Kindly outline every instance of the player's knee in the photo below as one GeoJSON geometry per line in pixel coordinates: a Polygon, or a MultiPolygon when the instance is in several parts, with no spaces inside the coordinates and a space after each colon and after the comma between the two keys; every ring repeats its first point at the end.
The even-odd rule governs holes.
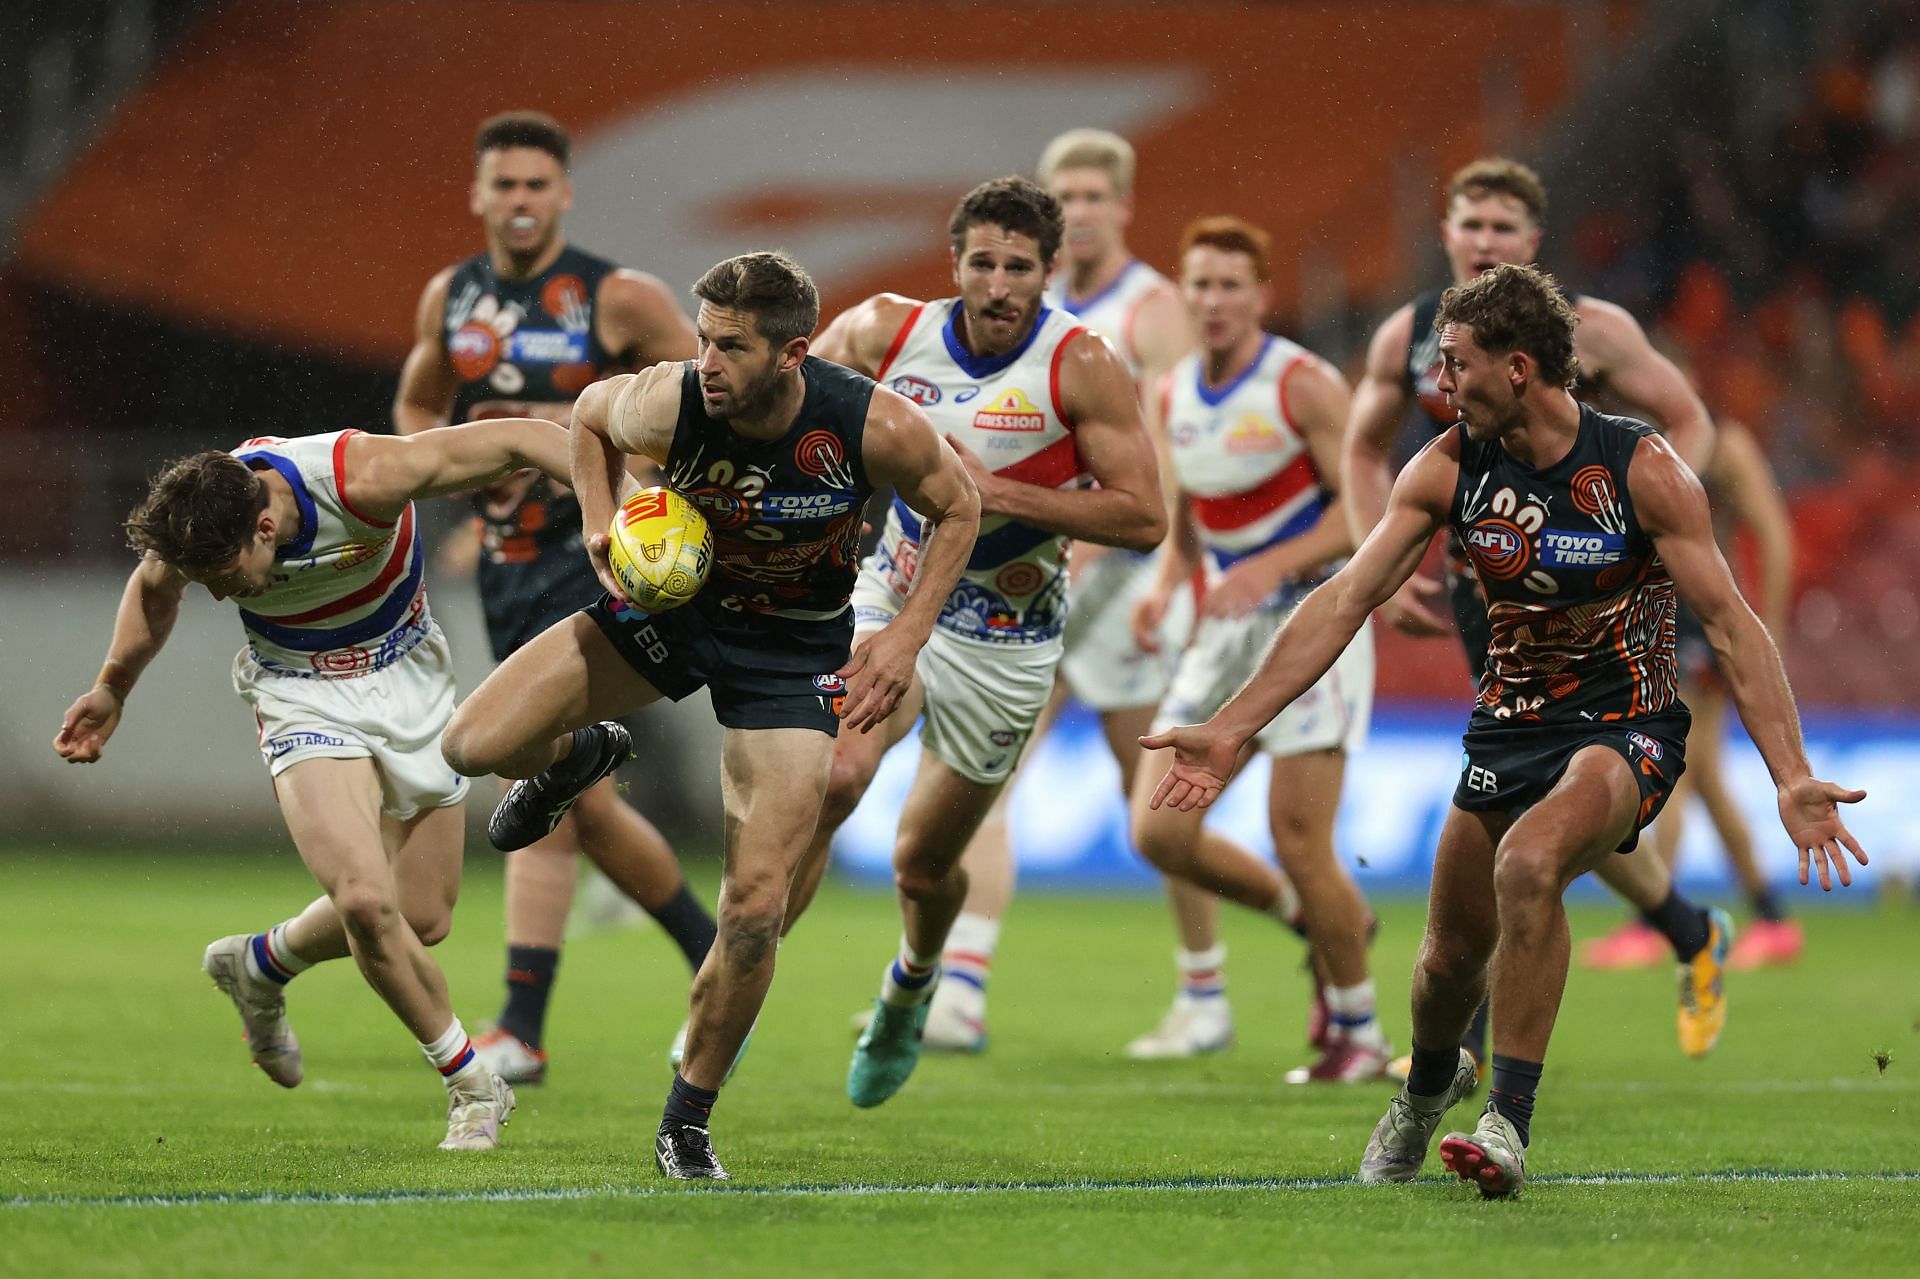
{"type": "Polygon", "coordinates": [[[380,886],[370,883],[356,881],[337,887],[331,896],[332,903],[348,933],[360,944],[377,942],[389,934],[400,919],[400,912],[390,893],[380,886]]]}
{"type": "Polygon", "coordinates": [[[1131,835],[1134,845],[1148,862],[1163,873],[1177,876],[1184,875],[1191,869],[1192,851],[1189,840],[1181,837],[1181,833],[1171,825],[1156,819],[1157,814],[1136,812],[1131,825],[1131,835]]]}
{"type": "Polygon", "coordinates": [[[716,921],[724,954],[729,962],[743,968],[757,968],[777,946],[785,911],[784,894],[771,884],[765,886],[739,888],[730,884],[716,921]]]}
{"type": "Polygon", "coordinates": [[[457,774],[467,777],[481,777],[492,773],[498,761],[489,757],[481,732],[474,726],[463,705],[454,715],[443,735],[441,745],[443,757],[447,763],[457,774]]]}
{"type": "Polygon", "coordinates": [[[917,901],[933,898],[949,886],[951,876],[956,873],[957,867],[936,865],[924,858],[897,855],[895,861],[895,884],[899,891],[909,899],[917,901]]]}
{"type": "Polygon", "coordinates": [[[1487,956],[1466,937],[1429,934],[1423,941],[1416,962],[1417,972],[1430,984],[1450,988],[1464,986],[1478,979],[1484,968],[1487,956]]]}
{"type": "Polygon", "coordinates": [[[836,753],[832,764],[820,818],[821,827],[829,829],[835,828],[851,815],[872,780],[873,770],[865,760],[836,753]]]}
{"type": "Polygon", "coordinates": [[[1561,870],[1559,859],[1549,850],[1537,847],[1522,846],[1502,848],[1497,854],[1494,875],[1495,894],[1504,915],[1508,905],[1550,899],[1558,896],[1561,890],[1561,870]]]}
{"type": "Polygon", "coordinates": [[[428,947],[436,946],[450,935],[452,924],[452,912],[449,908],[428,911],[422,910],[408,911],[407,916],[408,925],[423,944],[428,947]]]}

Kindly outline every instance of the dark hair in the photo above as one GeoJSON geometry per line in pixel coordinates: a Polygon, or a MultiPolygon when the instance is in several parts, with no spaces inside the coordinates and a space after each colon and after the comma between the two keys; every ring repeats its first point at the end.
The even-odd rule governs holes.
{"type": "Polygon", "coordinates": [[[819,318],[818,290],[807,272],[782,252],[764,251],[734,256],[711,267],[692,288],[693,296],[711,305],[753,314],[756,330],[778,350],[797,338],[811,337],[819,318]]]}
{"type": "Polygon", "coordinates": [[[147,496],[122,523],[131,548],[143,554],[151,553],[174,568],[195,572],[219,569],[244,549],[269,498],[268,487],[252,469],[228,452],[208,451],[170,461],[152,481],[147,496]]]}
{"type": "Polygon", "coordinates": [[[1537,362],[1544,380],[1571,389],[1580,372],[1573,348],[1578,317],[1553,276],[1533,266],[1502,264],[1443,292],[1433,324],[1436,332],[1448,325],[1469,326],[1478,346],[1491,353],[1525,352],[1537,362]]]}
{"type": "Polygon", "coordinates": [[[1547,205],[1547,199],[1543,184],[1535,171],[1522,163],[1503,157],[1488,157],[1473,161],[1454,173],[1447,189],[1448,207],[1457,198],[1479,199],[1489,195],[1506,195],[1520,202],[1536,224],[1543,224],[1547,205]]]}
{"type": "Polygon", "coordinates": [[[475,135],[474,150],[476,164],[487,150],[523,147],[542,150],[553,156],[564,170],[570,165],[570,138],[565,128],[557,119],[540,112],[523,110],[500,113],[482,121],[475,135]]]}
{"type": "Polygon", "coordinates": [[[1027,235],[1036,241],[1044,268],[1051,265],[1064,237],[1064,227],[1058,202],[1043,188],[1023,177],[1008,176],[983,183],[967,193],[955,207],[948,224],[949,235],[955,254],[963,250],[967,230],[974,225],[993,225],[1008,231],[1027,235]]]}
{"type": "Polygon", "coordinates": [[[1244,254],[1252,260],[1256,280],[1264,283],[1270,279],[1270,236],[1260,228],[1240,218],[1229,216],[1212,216],[1199,219],[1189,224],[1182,234],[1179,247],[1179,257],[1183,262],[1187,253],[1195,247],[1206,246],[1226,252],[1244,254]]]}

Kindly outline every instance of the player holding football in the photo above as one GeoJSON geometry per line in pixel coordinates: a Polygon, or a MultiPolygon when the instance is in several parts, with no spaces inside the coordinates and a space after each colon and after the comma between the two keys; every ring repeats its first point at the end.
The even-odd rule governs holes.
{"type": "MultiPolygon", "coordinates": [[[[1046,306],[1041,295],[1063,234],[1058,202],[1031,181],[1010,177],[981,184],[959,200],[947,228],[959,297],[927,302],[882,293],[845,312],[822,334],[818,352],[916,399],[957,450],[981,491],[982,531],[963,578],[939,606],[938,627],[919,657],[905,709],[876,734],[842,737],[836,746],[833,776],[798,897],[804,903],[823,869],[831,836],[864,795],[886,750],[922,716],[921,761],[900,818],[893,857],[904,935],[849,1069],[848,1096],[859,1107],[877,1106],[900,1089],[916,1065],[944,946],[968,891],[961,855],[1014,769],[1053,688],[1066,609],[1065,542],[1069,538],[1146,550],[1165,534],[1166,518],[1152,446],[1141,424],[1136,387],[1111,346],[1069,316],[1046,306]]],[[[857,646],[885,634],[906,602],[928,589],[922,532],[912,511],[896,502],[856,588],[857,646]]]]}
{"type": "MultiPolygon", "coordinates": [[[[1158,423],[1180,489],[1176,533],[1161,549],[1157,577],[1134,613],[1143,644],[1150,641],[1174,593],[1191,578],[1202,555],[1218,576],[1201,600],[1197,625],[1153,720],[1156,730],[1207,717],[1247,680],[1281,621],[1353,546],[1342,503],[1333,489],[1350,392],[1334,367],[1291,341],[1264,333],[1260,322],[1270,303],[1267,235],[1239,218],[1213,217],[1191,223],[1181,238],[1181,288],[1202,346],[1175,366],[1157,389],[1158,423]]],[[[1132,799],[1133,836],[1142,853],[1163,872],[1294,925],[1302,916],[1316,971],[1325,975],[1325,1018],[1315,1017],[1316,1061],[1287,1075],[1293,1083],[1351,1083],[1381,1078],[1392,1055],[1379,1024],[1366,951],[1371,920],[1366,901],[1334,851],[1334,827],[1348,754],[1365,742],[1373,700],[1372,630],[1363,624],[1326,673],[1251,742],[1270,758],[1269,815],[1280,872],[1201,822],[1202,814],[1149,806],[1156,778],[1139,775],[1132,799]]]]}
{"type": "Polygon", "coordinates": [[[478,1059],[450,1003],[444,977],[426,949],[447,934],[459,883],[466,781],[447,767],[438,748],[455,697],[448,645],[428,609],[414,500],[487,485],[527,466],[564,479],[570,455],[565,431],[550,422],[501,418],[396,438],[350,431],[300,438],[251,440],[232,453],[201,453],[167,465],[125,525],[142,559],[127,584],[99,681],[69,708],[53,746],[70,763],[96,762],[117,726],[136,683],[168,639],[188,585],[202,583],[216,599],[236,598],[248,642],[233,663],[233,683],[260,723],[260,749],[295,847],[325,893],[299,914],[259,934],[229,936],[207,947],[203,967],[240,1013],[251,1057],[274,1082],[290,1088],[302,1079],[302,1051],[285,1017],[285,987],[314,964],[351,955],[367,981],[413,1034],[449,1091],[449,1122],[442,1150],[491,1149],[514,1108],[513,1091],[478,1059]]]}
{"type": "MultiPolygon", "coordinates": [[[[1437,434],[1452,430],[1456,416],[1438,388],[1438,338],[1430,323],[1441,294],[1437,289],[1396,310],[1374,334],[1346,428],[1343,485],[1356,541],[1363,540],[1385,512],[1392,475],[1390,453],[1408,409],[1417,403],[1437,434]]],[[[1603,388],[1665,429],[1682,459],[1698,469],[1712,449],[1713,428],[1706,409],[1677,368],[1651,347],[1638,324],[1621,307],[1577,294],[1569,300],[1581,322],[1574,338],[1582,389],[1603,388]]],[[[1694,904],[1676,892],[1666,867],[1649,855],[1606,860],[1595,875],[1641,911],[1646,922],[1666,937],[1677,959],[1679,986],[1678,1033],[1683,1052],[1702,1056],[1717,1043],[1727,1014],[1720,962],[1732,937],[1731,919],[1694,904]]],[[[1458,286],[1498,264],[1531,264],[1539,249],[1546,204],[1545,191],[1534,171],[1509,159],[1477,159],[1452,175],[1441,233],[1453,281],[1458,286]]],[[[1451,541],[1446,585],[1454,619],[1476,685],[1484,688],[1488,643],[1485,600],[1471,559],[1451,541]]],[[[1434,587],[1423,578],[1414,578],[1383,607],[1382,618],[1409,635],[1441,636],[1450,629],[1426,602],[1434,587]]],[[[1472,1024],[1463,1045],[1485,1066],[1487,1029],[1484,1010],[1472,1024]]],[[[1411,1064],[1404,1057],[1393,1065],[1397,1075],[1411,1064]]]]}
{"type": "Polygon", "coordinates": [[[1683,770],[1687,711],[1677,694],[1673,615],[1676,592],[1699,616],[1777,788],[1782,826],[1800,852],[1801,879],[1816,864],[1823,889],[1851,880],[1845,856],[1868,860],[1835,808],[1865,795],[1811,777],[1785,672],[1766,629],[1740,595],[1713,539],[1709,507],[1695,474],[1648,424],[1601,414],[1573,398],[1575,312],[1551,278],[1529,266],[1500,265],[1443,294],[1433,321],[1440,336],[1438,387],[1460,420],[1423,449],[1395,481],[1385,516],[1347,565],[1299,607],[1246,687],[1205,724],[1158,733],[1143,744],[1175,755],[1151,802],[1188,810],[1212,803],[1253,735],[1330,669],[1347,640],[1411,577],[1436,530],[1451,527],[1474,562],[1488,600],[1488,677],[1464,740],[1465,762],[1436,854],[1427,929],[1413,978],[1413,1069],[1369,1141],[1358,1176],[1370,1184],[1414,1179],[1446,1110],[1476,1087],[1475,1061],[1458,1042],[1491,981],[1495,1039],[1490,1100],[1473,1133],[1452,1133],[1441,1143],[1444,1162],[1490,1198],[1522,1189],[1534,1101],[1569,964],[1563,892],[1573,879],[1635,845],[1683,770]]]}
{"type": "Polygon", "coordinates": [[[522,778],[495,812],[489,831],[499,847],[523,847],[549,832],[576,798],[632,754],[630,735],[607,718],[707,687],[725,734],[722,762],[726,844],[718,939],[693,983],[690,1034],[655,1139],[655,1162],[669,1178],[725,1179],[712,1148],[708,1122],[718,1091],[766,996],[794,872],[811,839],[833,764],[835,739],[860,738],[895,711],[911,689],[916,658],[973,547],[980,501],[964,466],[911,401],[808,353],[819,305],[812,279],[784,255],[756,252],[719,263],[697,283],[699,359],[600,381],[583,392],[573,412],[574,483],[588,530],[587,549],[607,596],[545,631],[502,664],[456,712],[445,739],[446,758],[463,774],[522,778]],[[651,615],[621,599],[607,563],[607,529],[628,455],[649,459],[706,514],[716,540],[711,576],[691,604],[651,615]],[[892,621],[851,652],[853,591],[864,502],[877,485],[891,485],[924,529],[919,581],[892,621]]]}

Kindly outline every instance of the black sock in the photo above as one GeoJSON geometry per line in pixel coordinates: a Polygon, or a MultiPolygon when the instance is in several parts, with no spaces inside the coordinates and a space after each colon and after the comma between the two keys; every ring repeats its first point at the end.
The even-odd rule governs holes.
{"type": "Polygon", "coordinates": [[[1415,1043],[1412,1048],[1410,1069],[1405,1088],[1411,1096],[1424,1097],[1440,1096],[1448,1090],[1459,1061],[1457,1046],[1441,1049],[1425,1049],[1415,1043]]]}
{"type": "Polygon", "coordinates": [[[1458,1045],[1472,1053],[1476,1061],[1482,1063],[1487,1062],[1490,1013],[1490,1001],[1483,999],[1476,1010],[1466,1032],[1458,1045]]]}
{"type": "Polygon", "coordinates": [[[1757,918],[1765,922],[1776,923],[1784,922],[1785,914],[1771,888],[1764,888],[1751,896],[1750,901],[1752,911],[1757,918]]]}
{"type": "Polygon", "coordinates": [[[1710,922],[1706,911],[1683,898],[1671,888],[1664,901],[1655,910],[1643,912],[1641,917],[1648,925],[1663,934],[1671,943],[1680,962],[1689,962],[1707,945],[1710,934],[1710,922]]]}
{"type": "Polygon", "coordinates": [[[662,1127],[671,1124],[708,1129],[711,1112],[718,1096],[718,1090],[708,1090],[689,1084],[676,1072],[662,1116],[662,1127]]]}
{"type": "Polygon", "coordinates": [[[506,1002],[496,1024],[537,1050],[542,1043],[547,1005],[555,978],[559,954],[555,948],[509,946],[506,980],[507,990],[506,1002]]]}
{"type": "Polygon", "coordinates": [[[1513,1058],[1496,1053],[1492,1059],[1492,1082],[1488,1093],[1495,1110],[1513,1125],[1523,1147],[1530,1145],[1530,1124],[1536,1094],[1544,1063],[1513,1058]]]}
{"type": "Polygon", "coordinates": [[[698,972],[716,938],[715,920],[683,881],[675,895],[662,905],[649,911],[652,916],[681,948],[691,969],[698,972]]]}

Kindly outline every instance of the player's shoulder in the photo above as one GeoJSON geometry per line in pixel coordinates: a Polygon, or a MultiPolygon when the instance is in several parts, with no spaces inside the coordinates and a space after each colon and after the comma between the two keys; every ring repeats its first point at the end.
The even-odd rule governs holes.
{"type": "Polygon", "coordinates": [[[1586,294],[1572,296],[1570,303],[1579,322],[1574,331],[1575,354],[1585,363],[1603,365],[1592,370],[1596,374],[1604,372],[1604,365],[1629,347],[1645,347],[1647,342],[1642,326],[1628,310],[1615,303],[1586,294]]]}

